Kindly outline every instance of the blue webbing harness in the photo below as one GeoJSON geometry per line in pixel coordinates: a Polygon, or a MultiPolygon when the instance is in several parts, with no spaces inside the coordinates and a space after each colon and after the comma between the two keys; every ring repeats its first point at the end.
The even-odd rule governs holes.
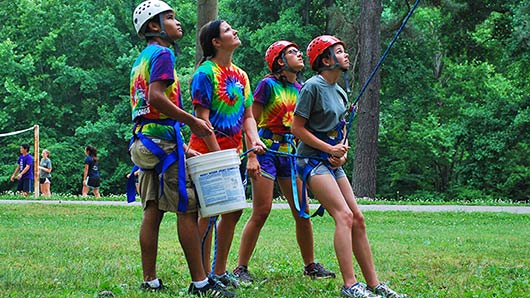
{"type": "Polygon", "coordinates": [[[260,128],[258,132],[260,137],[267,139],[274,141],[273,142],[269,149],[272,151],[276,151],[280,148],[281,144],[287,144],[288,146],[289,160],[291,172],[291,184],[294,204],[299,216],[303,218],[309,218],[309,215],[305,211],[307,204],[305,195],[305,191],[302,192],[302,196],[301,203],[299,200],[296,179],[297,174],[296,171],[296,160],[295,156],[290,154],[292,152],[296,150],[296,148],[293,135],[288,133],[286,134],[280,134],[274,133],[268,129],[264,128],[260,128]]]}
{"type": "MultiPolygon", "coordinates": [[[[140,121],[136,122],[133,128],[133,136],[130,141],[129,148],[135,140],[139,139],[145,147],[155,155],[159,160],[159,162],[154,169],[159,176],[160,174],[160,198],[164,193],[163,185],[164,179],[164,175],[168,168],[176,162],[178,162],[178,191],[179,195],[178,212],[184,212],[187,210],[188,198],[186,188],[186,176],[184,152],[183,146],[184,144],[180,131],[181,122],[171,119],[156,120],[146,119],[141,119],[140,121]],[[154,123],[162,125],[172,126],[175,131],[175,141],[177,145],[177,150],[167,153],[158,145],[149,138],[142,134],[141,129],[144,125],[150,123],[154,123]],[[137,133],[136,132],[138,126],[140,126],[137,133]]],[[[142,170],[153,170],[151,169],[143,169],[136,165],[135,165],[132,170],[129,178],[127,182],[127,200],[129,203],[135,201],[135,191],[134,172],[139,169],[142,170]]]]}
{"type": "MultiPolygon", "coordinates": [[[[331,169],[331,166],[327,160],[330,155],[321,151],[320,151],[318,155],[319,159],[309,157],[307,159],[308,161],[304,168],[297,165],[297,169],[301,174],[301,178],[303,183],[302,190],[302,197],[306,198],[306,192],[307,182],[310,175],[311,171],[320,165],[325,165],[330,171],[334,178],[336,178],[333,169],[331,169]]],[[[325,142],[331,145],[335,145],[341,142],[344,136],[344,127],[346,123],[344,120],[341,120],[334,130],[327,133],[319,132],[312,132],[316,137],[325,142]]],[[[318,209],[310,217],[323,216],[325,209],[321,204],[318,209]]]]}

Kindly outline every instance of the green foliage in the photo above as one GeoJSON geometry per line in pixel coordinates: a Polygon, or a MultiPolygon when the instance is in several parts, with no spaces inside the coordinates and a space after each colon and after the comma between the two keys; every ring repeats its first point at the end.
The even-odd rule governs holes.
{"type": "MultiPolygon", "coordinates": [[[[516,75],[511,71],[525,64],[523,57],[513,56],[509,58],[518,65],[512,68],[506,67],[507,61],[495,59],[468,61],[461,56],[445,57],[448,44],[440,37],[439,24],[435,21],[443,21],[445,17],[439,17],[440,8],[433,7],[417,12],[412,30],[429,33],[430,40],[423,38],[403,41],[397,49],[397,56],[415,57],[415,60],[402,59],[396,64],[392,58],[387,66],[388,75],[397,71],[401,76],[391,84],[383,84],[382,109],[380,143],[381,151],[379,184],[381,193],[390,196],[397,191],[406,196],[412,196],[420,190],[445,193],[451,199],[468,200],[472,195],[489,198],[496,196],[518,200],[528,200],[528,154],[513,154],[528,146],[528,87],[521,87],[521,82],[529,78],[516,75]],[[428,51],[415,51],[420,46],[428,51]]],[[[493,55],[502,58],[507,49],[501,46],[511,35],[493,34],[491,30],[498,30],[496,23],[507,15],[491,11],[491,15],[471,33],[475,41],[500,52],[493,55]]]]}
{"type": "MultiPolygon", "coordinates": [[[[473,196],[529,201],[530,187],[529,127],[530,119],[529,33],[530,7],[529,0],[476,2],[450,0],[446,1],[422,1],[392,49],[381,69],[382,84],[378,166],[378,196],[390,198],[434,198],[466,200],[473,196]]],[[[123,193],[125,184],[123,177],[131,165],[127,152],[128,139],[130,135],[129,86],[130,67],[145,43],[134,32],[130,15],[139,1],[103,0],[74,3],[61,0],[39,1],[23,0],[14,2],[0,1],[0,62],[0,133],[24,129],[40,124],[40,149],[50,149],[54,166],[52,192],[76,194],[80,192],[85,146],[90,144],[98,148],[101,161],[103,194],[123,193]]],[[[323,33],[335,34],[346,42],[353,67],[350,73],[356,79],[358,69],[359,1],[252,1],[228,0],[219,2],[219,17],[228,21],[239,33],[243,45],[234,53],[234,62],[248,73],[253,87],[268,71],[264,62],[264,52],[271,43],[279,39],[293,40],[304,50],[312,38],[323,33]]],[[[185,110],[191,111],[189,80],[195,68],[196,1],[167,1],[176,7],[176,14],[186,33],[179,43],[182,53],[177,58],[177,70],[181,83],[185,110]]],[[[0,192],[13,190],[15,186],[8,180],[14,169],[20,143],[32,143],[31,131],[20,135],[0,138],[0,192]]],[[[381,37],[384,49],[401,23],[409,8],[404,1],[383,1],[381,37]]],[[[350,152],[345,169],[351,171],[354,152],[350,152]]],[[[306,66],[303,75],[307,78],[314,74],[306,66]]],[[[189,137],[189,129],[184,127],[184,136],[189,137]]],[[[350,144],[354,144],[355,134],[351,133],[350,144]]],[[[362,86],[363,82],[355,82],[354,86],[362,86]]]]}

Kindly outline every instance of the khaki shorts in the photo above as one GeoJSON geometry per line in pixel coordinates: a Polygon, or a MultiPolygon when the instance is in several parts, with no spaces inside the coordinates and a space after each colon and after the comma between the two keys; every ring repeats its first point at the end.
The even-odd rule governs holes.
{"type": "MultiPolygon", "coordinates": [[[[154,169],[160,160],[142,144],[140,140],[136,140],[130,148],[131,158],[134,164],[141,168],[138,178],[139,186],[139,190],[143,208],[145,209],[148,201],[157,201],[159,209],[163,211],[177,212],[179,199],[178,188],[178,162],[173,163],[166,171],[164,175],[164,182],[163,189],[164,193],[160,198],[160,183],[159,176],[154,169]]],[[[188,174],[186,176],[186,189],[188,196],[188,203],[186,213],[196,213],[198,210],[198,202],[194,187],[188,174]]],[[[173,142],[164,140],[151,139],[156,143],[167,153],[175,150],[177,145],[173,142]]]]}

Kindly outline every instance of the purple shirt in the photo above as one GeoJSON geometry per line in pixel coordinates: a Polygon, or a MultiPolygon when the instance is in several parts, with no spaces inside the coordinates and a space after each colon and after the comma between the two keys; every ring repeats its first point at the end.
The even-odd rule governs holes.
{"type": "Polygon", "coordinates": [[[22,172],[26,166],[26,164],[30,166],[29,170],[21,176],[21,180],[23,179],[27,179],[34,180],[33,165],[33,157],[29,153],[24,156],[25,155],[20,155],[18,159],[19,169],[20,172],[22,172]]]}

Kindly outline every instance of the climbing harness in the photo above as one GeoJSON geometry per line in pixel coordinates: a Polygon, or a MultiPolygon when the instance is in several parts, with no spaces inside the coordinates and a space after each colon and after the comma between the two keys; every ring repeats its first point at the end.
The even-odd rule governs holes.
{"type": "MultiPolygon", "coordinates": [[[[258,132],[260,137],[271,140],[273,141],[272,145],[266,150],[272,152],[278,152],[278,150],[282,144],[287,144],[287,151],[288,153],[296,151],[295,139],[293,135],[289,133],[283,134],[274,133],[268,129],[264,128],[260,128],[258,132]]],[[[299,200],[297,185],[296,180],[296,158],[294,154],[290,154],[286,155],[289,160],[291,176],[291,184],[293,199],[294,204],[299,216],[303,218],[309,218],[309,215],[305,211],[307,204],[304,190],[302,190],[302,198],[303,199],[299,200]]]]}
{"type": "MultiPolygon", "coordinates": [[[[163,185],[164,179],[164,174],[170,166],[176,162],[178,162],[178,185],[179,201],[177,210],[180,212],[184,212],[187,210],[188,198],[186,187],[186,178],[184,152],[183,147],[184,143],[180,131],[181,122],[170,119],[155,120],[149,119],[141,119],[140,121],[136,122],[133,128],[133,136],[130,141],[129,148],[136,139],[140,140],[142,144],[158,158],[159,162],[154,168],[155,172],[160,175],[160,198],[164,193],[163,185]],[[149,123],[154,123],[173,127],[175,131],[175,136],[176,150],[169,153],[166,153],[162,148],[141,132],[143,126],[149,123]]],[[[135,200],[134,172],[139,169],[144,170],[154,170],[152,169],[143,169],[135,164],[132,170],[127,183],[127,200],[129,203],[135,200]]]]}

